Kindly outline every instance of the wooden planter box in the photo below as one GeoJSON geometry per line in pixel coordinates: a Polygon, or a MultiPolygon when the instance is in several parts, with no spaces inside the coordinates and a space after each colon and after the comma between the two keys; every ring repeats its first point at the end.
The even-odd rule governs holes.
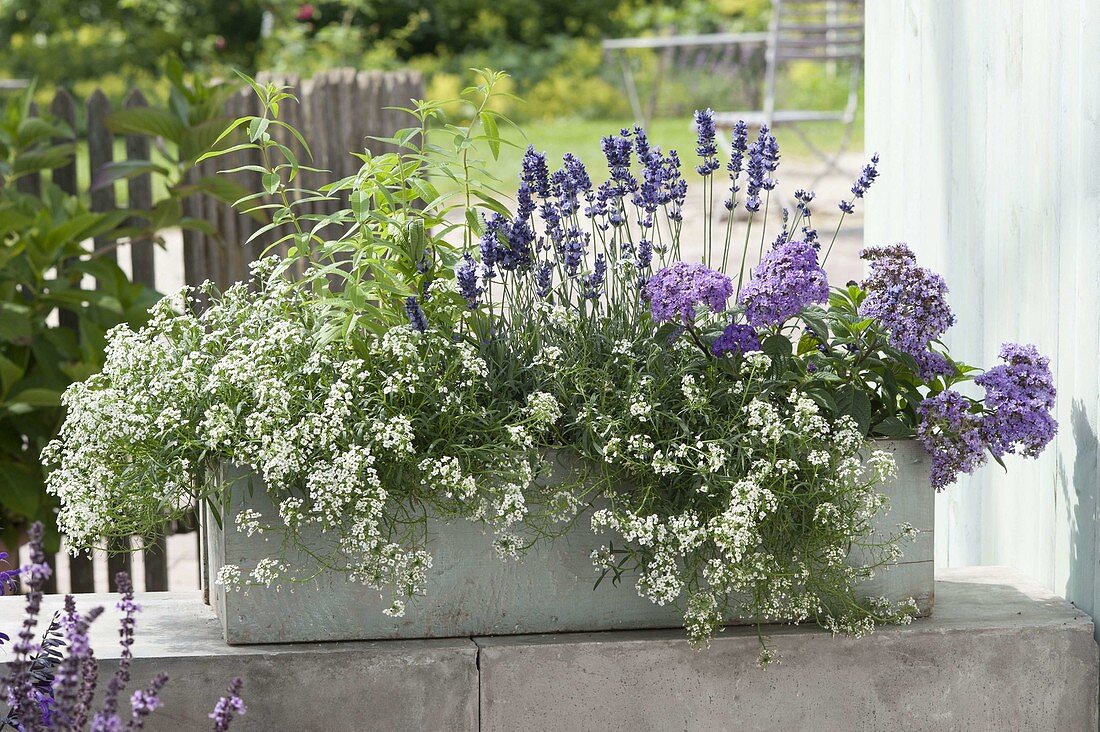
{"type": "MultiPolygon", "coordinates": [[[[428,576],[426,596],[411,601],[403,618],[385,617],[380,593],[327,572],[314,581],[278,591],[259,588],[226,592],[212,581],[222,564],[235,564],[248,572],[260,558],[278,553],[262,533],[250,538],[236,530],[231,517],[247,506],[269,516],[275,512],[259,478],[252,477],[253,495],[248,496],[247,480],[237,481],[232,492],[229,519],[221,529],[209,514],[205,519],[204,563],[210,600],[221,622],[224,638],[230,644],[444,637],[679,627],[682,619],[674,609],[658,606],[638,595],[631,580],[616,587],[607,580],[593,591],[596,575],[588,555],[602,543],[581,520],[570,535],[531,550],[519,560],[500,561],[490,539],[473,521],[444,526],[431,540],[433,566],[428,576]]],[[[895,453],[899,477],[880,489],[891,499],[892,511],[878,519],[877,530],[887,535],[895,532],[897,523],[907,521],[920,531],[916,541],[906,546],[902,562],[860,587],[863,594],[894,599],[915,598],[922,615],[930,615],[933,603],[933,491],[928,483],[929,457],[915,440],[881,441],[877,447],[895,453]]],[[[226,465],[221,479],[234,479],[249,473],[226,465]]]]}

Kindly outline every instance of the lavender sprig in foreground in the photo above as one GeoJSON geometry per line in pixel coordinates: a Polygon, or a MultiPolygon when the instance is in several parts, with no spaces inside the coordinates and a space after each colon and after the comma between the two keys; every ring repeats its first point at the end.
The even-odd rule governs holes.
{"type": "MultiPolygon", "coordinates": [[[[169,677],[159,673],[146,688],[135,691],[130,698],[130,711],[126,719],[118,713],[119,698],[129,681],[136,613],[141,609],[134,601],[133,588],[127,572],[120,572],[115,578],[121,594],[119,601],[121,656],[119,666],[106,691],[102,708],[89,723],[90,708],[97,687],[98,664],[88,638],[89,626],[104,613],[100,606],[81,616],[71,595],[65,597],[63,613],[58,613],[40,642],[36,642],[35,628],[43,599],[42,586],[49,573],[42,545],[43,526],[37,522],[29,529],[30,564],[22,569],[27,585],[27,612],[13,658],[4,681],[9,703],[9,712],[0,722],[0,730],[9,727],[25,732],[52,730],[71,732],[117,732],[143,729],[145,721],[161,705],[160,694],[169,677]]],[[[237,678],[231,687],[231,698],[221,700],[213,715],[214,729],[225,732],[236,715],[244,714],[245,706],[239,695],[241,683],[237,678]]]]}

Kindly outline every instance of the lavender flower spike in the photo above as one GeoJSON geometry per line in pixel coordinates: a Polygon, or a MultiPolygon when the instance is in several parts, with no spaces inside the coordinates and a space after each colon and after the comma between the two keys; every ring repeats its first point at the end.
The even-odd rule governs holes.
{"type": "Polygon", "coordinates": [[[877,166],[879,162],[879,156],[876,152],[872,157],[869,164],[865,165],[859,177],[853,184],[851,188],[854,198],[849,201],[841,201],[838,205],[841,211],[847,214],[855,213],[854,201],[858,198],[863,198],[868,189],[874,182],[878,176],[877,166]]]}
{"type": "Polygon", "coordinates": [[[109,730],[119,723],[118,708],[119,696],[130,682],[130,667],[132,660],[132,646],[134,642],[134,632],[136,625],[135,615],[141,608],[134,600],[133,586],[128,574],[124,571],[116,573],[116,584],[121,597],[116,608],[123,614],[120,623],[120,641],[121,650],[118,668],[109,683],[104,696],[102,709],[92,720],[92,730],[100,729],[109,730]]]}
{"type": "Polygon", "coordinates": [[[223,696],[217,703],[209,716],[213,721],[213,732],[227,732],[235,716],[244,715],[247,710],[240,693],[243,683],[240,678],[235,678],[228,687],[228,696],[223,696]]]}
{"type": "Polygon", "coordinates": [[[78,615],[73,597],[69,594],[65,599],[65,636],[69,646],[68,652],[59,665],[53,684],[57,706],[55,713],[60,720],[71,720],[71,728],[84,729],[92,696],[95,690],[95,677],[87,674],[86,669],[89,664],[94,668],[96,663],[88,638],[89,626],[104,612],[102,607],[96,607],[84,616],[78,615]]]}
{"type": "Polygon", "coordinates": [[[713,110],[709,109],[703,110],[695,110],[694,119],[697,136],[696,152],[702,161],[700,165],[696,166],[696,171],[702,176],[708,176],[718,169],[720,164],[717,157],[716,128],[713,110]]]}
{"type": "Polygon", "coordinates": [[[591,274],[584,277],[584,283],[585,289],[583,296],[588,299],[596,299],[601,295],[605,280],[607,269],[606,259],[604,254],[601,253],[596,255],[593,271],[591,274]]]}
{"type": "Polygon", "coordinates": [[[473,310],[477,308],[483,291],[478,281],[478,267],[476,262],[468,253],[463,255],[462,260],[455,270],[457,284],[461,295],[465,298],[469,309],[473,310]]]}
{"type": "Polygon", "coordinates": [[[132,717],[127,730],[142,730],[147,717],[160,706],[161,702],[159,696],[160,691],[168,681],[168,676],[160,672],[149,685],[148,689],[135,691],[131,698],[132,717]]]}
{"type": "Polygon", "coordinates": [[[522,159],[522,166],[521,181],[526,184],[541,198],[547,198],[550,194],[549,172],[546,155],[536,151],[533,145],[529,145],[522,159]]]}
{"type": "Polygon", "coordinates": [[[416,296],[407,296],[405,303],[405,310],[411,326],[416,330],[420,332],[425,332],[428,328],[428,321],[420,305],[416,296]]]}
{"type": "Polygon", "coordinates": [[[35,522],[29,529],[30,561],[22,570],[28,586],[25,618],[13,648],[13,659],[8,663],[9,673],[5,680],[8,694],[9,716],[19,721],[22,729],[36,730],[41,728],[41,710],[34,677],[35,661],[42,649],[36,641],[35,630],[43,596],[42,588],[51,571],[46,561],[43,549],[43,528],[41,523],[35,522]]]}
{"type": "Polygon", "coordinates": [[[726,209],[732,211],[735,205],[735,196],[741,190],[738,181],[743,166],[748,144],[748,127],[744,120],[739,120],[733,127],[731,143],[731,157],[727,165],[730,181],[730,195],[725,202],[726,209]]]}
{"type": "Polygon", "coordinates": [[[758,212],[763,204],[759,194],[763,190],[771,190],[775,184],[768,178],[767,174],[773,167],[778,165],[778,150],[774,150],[774,161],[770,158],[773,154],[772,146],[768,139],[770,135],[766,126],[762,126],[757,139],[748,149],[748,161],[746,171],[748,180],[747,185],[745,205],[746,210],[751,213],[758,212]]]}

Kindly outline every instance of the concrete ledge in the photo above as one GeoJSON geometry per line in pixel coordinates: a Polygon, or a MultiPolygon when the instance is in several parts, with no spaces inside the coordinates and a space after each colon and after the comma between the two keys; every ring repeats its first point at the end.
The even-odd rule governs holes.
{"type": "Polygon", "coordinates": [[[1000,567],[943,571],[936,586],[936,614],[904,628],[883,628],[867,639],[851,640],[807,628],[776,627],[769,631],[783,663],[760,671],[754,664],[760,646],[752,628],[730,628],[704,652],[692,651],[677,633],[660,632],[534,636],[477,640],[481,651],[481,721],[483,730],[683,730],[1073,729],[1090,730],[1097,726],[1098,657],[1091,618],[1017,573],[1000,567]]]}
{"type": "MultiPolygon", "coordinates": [[[[248,713],[233,725],[234,732],[400,730],[477,730],[478,714],[477,646],[469,639],[435,639],[404,641],[312,643],[279,645],[227,646],[222,638],[219,621],[197,593],[146,593],[137,597],[143,611],[138,615],[132,680],[127,696],[162,670],[171,677],[162,697],[164,704],[147,722],[146,730],[209,730],[209,713],[233,676],[242,677],[248,713]]],[[[119,654],[117,598],[108,594],[78,595],[78,608],[86,610],[100,604],[108,610],[93,626],[91,642],[100,660],[100,687],[116,667],[119,654]]],[[[0,603],[0,629],[16,629],[22,617],[22,598],[1,598],[0,603]]],[[[46,600],[43,617],[60,607],[62,598],[53,595],[46,600]]]]}
{"type": "MultiPolygon", "coordinates": [[[[161,593],[142,595],[133,678],[140,685],[161,669],[171,676],[162,707],[153,717],[149,730],[207,730],[208,712],[232,676],[243,677],[249,712],[234,730],[318,730],[324,732],[386,730],[637,730],[1096,729],[1098,677],[1097,649],[1090,618],[1012,570],[996,568],[945,571],[938,577],[936,615],[904,628],[886,628],[861,641],[834,637],[810,628],[773,627],[769,630],[783,663],[762,671],[755,667],[758,642],[752,628],[729,628],[706,651],[695,652],[675,630],[463,639],[248,646],[225,646],[215,614],[193,593],[161,593]]],[[[81,608],[104,604],[109,610],[94,628],[92,641],[102,661],[101,679],[111,672],[117,659],[117,615],[111,595],[81,596],[81,608]]],[[[22,617],[20,598],[1,598],[0,630],[13,631],[22,617]]],[[[59,607],[61,598],[48,598],[47,608],[59,607]]]]}

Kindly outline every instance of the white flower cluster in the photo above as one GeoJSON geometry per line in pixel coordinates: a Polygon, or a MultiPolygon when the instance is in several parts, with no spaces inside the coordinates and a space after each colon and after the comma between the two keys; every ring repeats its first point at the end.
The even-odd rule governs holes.
{"type": "MultiPolygon", "coordinates": [[[[64,397],[70,415],[45,457],[55,465],[47,486],[60,500],[59,524],[75,549],[95,546],[150,517],[187,509],[210,491],[229,490],[210,481],[206,470],[211,460],[251,466],[264,480],[273,508],[263,514],[247,506],[230,518],[243,534],[282,532],[283,554],[263,559],[250,569],[228,565],[218,570],[218,583],[230,589],[256,584],[275,588],[316,574],[296,545],[318,535],[335,537],[332,553],[315,555],[322,568],[338,570],[373,587],[393,589],[392,615],[404,612],[404,597],[421,592],[432,561],[424,546],[424,533],[403,529],[416,521],[462,518],[485,521],[499,532],[525,521],[531,477],[529,447],[562,416],[562,408],[550,393],[534,392],[522,412],[493,412],[496,396],[487,380],[488,367],[473,345],[401,325],[353,344],[322,338],[324,311],[312,304],[301,289],[272,274],[270,263],[260,263],[256,276],[267,283],[256,293],[241,285],[211,296],[205,310],[176,312],[169,298],[154,308],[150,322],[137,332],[121,326],[109,334],[103,372],[71,388],[64,397]],[[414,492],[422,514],[410,516],[408,496],[414,492]],[[519,445],[507,446],[510,427],[519,445]]],[[[522,543],[509,533],[498,540],[501,553],[514,554],[522,543]]]]}
{"type": "MultiPolygon", "coordinates": [[[[823,590],[812,582],[822,576],[837,586],[850,587],[869,570],[848,565],[849,548],[870,536],[872,518],[883,508],[883,499],[873,486],[891,476],[892,461],[887,453],[872,452],[864,459],[864,441],[854,421],[845,417],[830,425],[814,400],[796,391],[785,397],[747,394],[739,414],[715,413],[691,375],[683,375],[678,386],[687,409],[700,411],[693,440],[670,441],[628,431],[622,421],[589,408],[587,413],[602,432],[605,460],[611,463],[629,462],[646,487],[628,491],[605,490],[610,505],[592,515],[592,530],[617,534],[614,545],[627,547],[637,568],[636,591],[659,605],[674,604],[682,610],[690,638],[703,644],[729,614],[800,621],[826,613],[823,590]],[[686,504],[680,496],[691,485],[701,500],[686,504]],[[795,529],[791,518],[800,515],[811,523],[795,529]],[[793,540],[804,557],[789,554],[793,540]],[[664,485],[674,498],[663,503],[664,485]]],[[[747,354],[743,370],[749,380],[735,386],[747,390],[771,363],[765,354],[747,354]]],[[[607,572],[620,560],[604,546],[591,554],[596,571],[607,572]]],[[[835,615],[837,625],[858,634],[865,631],[866,615],[835,615]]],[[[637,418],[637,389],[621,403],[637,418]]]]}

